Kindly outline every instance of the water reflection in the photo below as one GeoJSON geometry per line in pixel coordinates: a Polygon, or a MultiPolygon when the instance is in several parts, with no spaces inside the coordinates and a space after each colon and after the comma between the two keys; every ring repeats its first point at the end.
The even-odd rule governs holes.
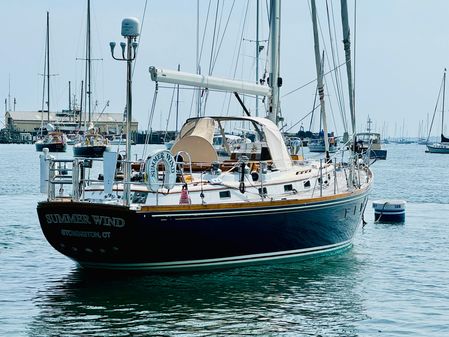
{"type": "Polygon", "coordinates": [[[92,274],[78,268],[62,279],[48,282],[34,300],[39,312],[28,328],[30,336],[51,335],[77,336],[84,334],[90,336],[191,335],[295,334],[312,335],[357,335],[352,323],[363,318],[364,308],[361,297],[358,293],[358,277],[360,264],[351,251],[345,254],[299,263],[234,269],[219,272],[176,275],[142,275],[92,274]]]}

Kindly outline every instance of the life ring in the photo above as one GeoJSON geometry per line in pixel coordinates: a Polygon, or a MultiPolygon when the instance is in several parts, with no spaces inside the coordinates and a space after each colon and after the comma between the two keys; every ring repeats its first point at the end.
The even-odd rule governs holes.
{"type": "Polygon", "coordinates": [[[156,193],[161,186],[167,189],[172,189],[176,182],[176,164],[173,156],[170,151],[166,150],[161,150],[150,157],[146,160],[145,167],[145,172],[147,176],[147,184],[150,190],[156,193]],[[164,180],[162,185],[158,178],[158,174],[159,172],[158,167],[160,163],[163,163],[165,168],[164,173],[164,180]]]}

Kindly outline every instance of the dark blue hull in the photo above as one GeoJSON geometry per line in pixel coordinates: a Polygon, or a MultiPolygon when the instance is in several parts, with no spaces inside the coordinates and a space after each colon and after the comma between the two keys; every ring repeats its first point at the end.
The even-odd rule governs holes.
{"type": "Polygon", "coordinates": [[[292,260],[336,251],[350,246],[354,234],[361,220],[367,201],[366,192],[354,196],[324,200],[313,203],[269,202],[249,207],[223,208],[223,205],[193,206],[174,211],[173,207],[159,208],[149,207],[140,211],[130,210],[122,206],[59,202],[40,202],[37,209],[43,232],[49,242],[55,249],[86,267],[110,269],[139,270],[157,270],[161,271],[219,268],[245,264],[292,260]]]}
{"type": "Polygon", "coordinates": [[[370,153],[370,157],[371,159],[375,159],[386,160],[387,156],[387,150],[373,150],[371,149],[370,153]]]}
{"type": "Polygon", "coordinates": [[[36,151],[41,152],[42,152],[44,148],[48,148],[49,150],[49,152],[65,152],[66,150],[66,144],[64,143],[46,143],[48,144],[42,143],[35,143],[35,145],[36,151]]]}
{"type": "Polygon", "coordinates": [[[426,152],[430,153],[434,153],[449,154],[449,146],[441,146],[427,145],[428,150],[426,152]]]}
{"type": "Polygon", "coordinates": [[[74,156],[77,157],[95,158],[99,158],[103,157],[104,152],[109,150],[107,146],[103,145],[95,146],[91,146],[85,145],[87,146],[74,146],[73,148],[74,156]]]}
{"type": "Polygon", "coordinates": [[[385,223],[404,223],[405,221],[405,210],[401,212],[391,212],[385,211],[381,212],[375,211],[375,221],[385,223]]]}

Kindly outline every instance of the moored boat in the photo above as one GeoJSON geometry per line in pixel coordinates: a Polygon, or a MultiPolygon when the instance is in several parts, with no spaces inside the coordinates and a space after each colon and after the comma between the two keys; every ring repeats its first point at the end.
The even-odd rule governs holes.
{"type": "Polygon", "coordinates": [[[104,152],[110,150],[109,144],[108,140],[99,133],[92,127],[87,133],[80,137],[82,139],[73,145],[73,153],[75,157],[82,157],[97,158],[102,157],[104,152]]]}
{"type": "Polygon", "coordinates": [[[369,153],[369,158],[374,159],[386,160],[387,156],[387,150],[382,148],[380,133],[375,133],[367,132],[365,133],[358,133],[356,142],[357,146],[357,151],[364,153],[369,153]]]}
{"type": "Polygon", "coordinates": [[[58,130],[56,131],[54,127],[50,123],[50,76],[51,78],[50,69],[50,40],[49,36],[50,32],[49,17],[49,12],[46,13],[46,47],[43,78],[42,112],[42,120],[39,139],[35,143],[35,147],[36,151],[41,152],[44,148],[48,148],[49,152],[66,152],[67,138],[65,134],[58,130]],[[46,135],[43,134],[43,126],[45,109],[44,108],[45,102],[47,105],[47,120],[46,135]],[[47,99],[45,99],[45,91],[47,91],[47,99]]]}
{"type": "MultiPolygon", "coordinates": [[[[105,152],[102,159],[87,160],[83,159],[65,160],[41,155],[41,173],[41,190],[49,191],[47,200],[38,203],[37,210],[42,230],[47,240],[56,250],[87,268],[125,270],[175,271],[230,267],[258,263],[294,261],[322,254],[333,253],[350,247],[355,232],[362,219],[372,182],[372,174],[366,161],[362,161],[358,155],[351,154],[349,162],[337,162],[337,157],[316,161],[292,160],[277,124],[279,120],[279,81],[270,81],[270,86],[150,67],[151,79],[157,83],[177,83],[187,86],[202,87],[206,82],[209,89],[252,95],[265,96],[269,103],[267,118],[253,117],[206,116],[188,119],[182,128],[171,150],[162,150],[146,157],[136,171],[132,171],[131,147],[128,142],[125,160],[119,160],[116,152],[105,152]],[[214,134],[226,124],[245,121],[257,136],[257,142],[247,144],[231,151],[228,158],[219,158],[213,143],[214,134]],[[124,170],[124,177],[117,177],[118,170],[124,170]],[[102,169],[95,171],[95,164],[103,164],[102,169]],[[101,173],[101,179],[97,179],[95,173],[101,173]]],[[[127,84],[127,134],[129,140],[131,115],[131,72],[139,29],[136,19],[129,18],[122,21],[122,34],[127,40],[126,57],[128,73],[127,84]]],[[[280,6],[278,1],[271,1],[270,44],[279,48],[279,33],[280,6]]],[[[278,54],[272,53],[272,78],[279,78],[278,54]]],[[[112,54],[115,44],[111,43],[112,54]]]]}
{"type": "MultiPolygon", "coordinates": [[[[446,73],[446,69],[444,69],[444,72],[442,84],[442,99],[441,116],[442,114],[441,121],[441,141],[436,143],[431,144],[427,143],[427,151],[425,152],[431,153],[435,153],[444,154],[449,153],[449,138],[445,137],[443,133],[444,127],[444,116],[445,112],[444,108],[445,100],[446,73]]],[[[435,109],[433,118],[435,117],[435,115],[436,109],[435,109]]],[[[429,136],[430,136],[430,132],[432,127],[432,125],[429,132],[429,136]]]]}
{"type": "Polygon", "coordinates": [[[92,62],[91,53],[91,37],[90,4],[90,0],[87,0],[87,18],[86,41],[86,71],[87,83],[86,88],[87,102],[87,115],[84,119],[84,126],[85,134],[82,136],[80,141],[73,146],[73,152],[75,157],[93,157],[95,158],[102,157],[104,152],[109,150],[108,142],[93,124],[92,119],[92,106],[91,97],[92,93],[91,80],[91,60],[92,62]]]}
{"type": "Polygon", "coordinates": [[[54,131],[50,132],[41,139],[35,142],[35,145],[36,151],[41,152],[44,148],[48,148],[50,153],[51,152],[64,152],[66,151],[67,143],[67,138],[65,134],[61,132],[57,131],[54,131]]]}
{"type": "Polygon", "coordinates": [[[371,132],[371,126],[372,122],[369,116],[367,122],[367,132],[358,133],[356,136],[356,151],[360,153],[364,153],[369,154],[369,158],[373,159],[386,160],[387,156],[387,150],[382,147],[381,137],[380,133],[371,132]]]}
{"type": "MultiPolygon", "coordinates": [[[[218,162],[218,156],[206,136],[187,136],[179,139],[173,147],[177,156],[162,150],[145,162],[148,182],[134,181],[130,187],[130,199],[127,205],[124,182],[114,179],[108,190],[105,184],[80,178],[89,176],[83,161],[76,161],[72,170],[71,192],[67,195],[58,195],[56,187],[62,178],[50,177],[50,199],[38,204],[39,219],[46,238],[55,249],[86,267],[111,269],[178,270],[224,267],[261,262],[294,260],[322,253],[328,253],[349,247],[353,236],[364,212],[371,183],[371,174],[367,166],[358,167],[357,172],[360,185],[347,186],[346,181],[350,168],[342,164],[298,161],[291,160],[276,126],[267,119],[248,117],[244,119],[256,124],[263,134],[266,144],[264,148],[240,154],[240,157],[218,162]],[[158,168],[161,162],[166,169],[160,173],[158,168]]],[[[205,117],[188,121],[184,129],[195,125],[202,131],[208,124],[212,130],[215,121],[223,122],[231,117],[205,117]]],[[[61,168],[67,169],[72,162],[54,159],[49,161],[57,176],[61,168]]]]}

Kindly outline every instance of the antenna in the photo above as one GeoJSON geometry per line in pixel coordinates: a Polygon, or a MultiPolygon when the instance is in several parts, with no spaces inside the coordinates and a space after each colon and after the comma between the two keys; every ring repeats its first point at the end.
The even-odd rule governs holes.
{"type": "Polygon", "coordinates": [[[125,180],[124,189],[124,201],[127,206],[130,204],[130,187],[131,169],[130,165],[131,155],[131,133],[132,111],[132,61],[135,60],[138,44],[136,40],[140,33],[140,24],[137,18],[126,18],[122,20],[121,35],[126,39],[127,43],[121,42],[120,44],[122,52],[121,58],[114,57],[114,51],[116,44],[115,42],[110,42],[110,49],[113,59],[120,61],[126,61],[127,65],[127,79],[126,102],[126,155],[127,161],[125,166],[124,175],[125,180]],[[126,50],[126,56],[125,53],[125,48],[126,50]]]}
{"type": "Polygon", "coordinates": [[[11,111],[11,83],[10,75],[9,73],[8,80],[8,111],[11,111]]]}

